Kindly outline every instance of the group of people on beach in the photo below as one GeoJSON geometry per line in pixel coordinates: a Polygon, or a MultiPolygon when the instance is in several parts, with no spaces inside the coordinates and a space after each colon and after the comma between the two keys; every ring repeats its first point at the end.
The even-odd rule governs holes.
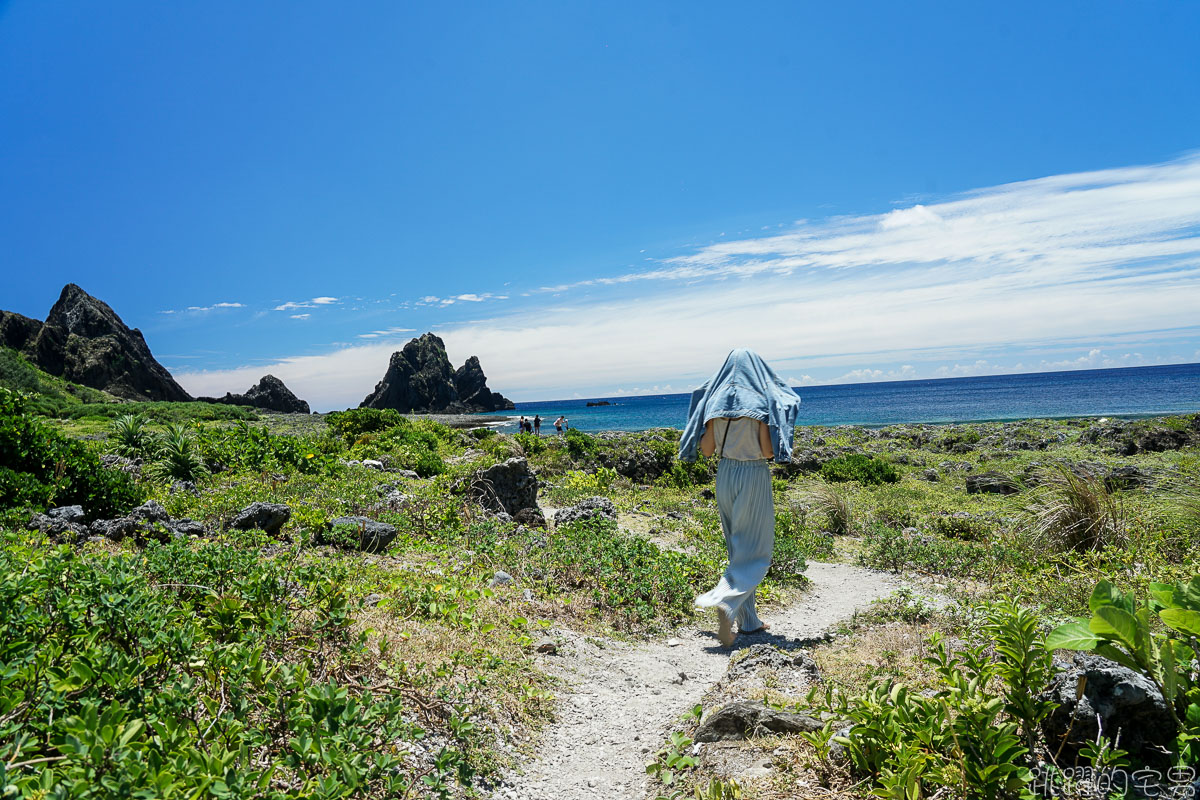
{"type": "MultiPolygon", "coordinates": [[[[523,414],[519,421],[519,431],[525,433],[529,433],[540,436],[541,420],[540,415],[535,415],[532,420],[528,420],[523,414]]],[[[560,434],[569,427],[567,418],[561,414],[554,422],[556,432],[560,434]]]]}

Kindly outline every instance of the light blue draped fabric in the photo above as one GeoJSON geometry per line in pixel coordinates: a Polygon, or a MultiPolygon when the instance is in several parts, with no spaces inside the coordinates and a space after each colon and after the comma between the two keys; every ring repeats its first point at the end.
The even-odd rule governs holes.
{"type": "Polygon", "coordinates": [[[795,426],[799,415],[800,399],[760,356],[749,349],[739,348],[731,351],[722,367],[692,394],[687,422],[679,446],[679,460],[692,462],[697,458],[699,442],[708,421],[715,418],[750,417],[767,423],[776,462],[790,462],[795,426]]]}
{"type": "Polygon", "coordinates": [[[755,604],[756,590],[769,569],[773,552],[775,523],[770,470],[766,461],[739,461],[722,457],[719,463],[716,481],[716,497],[730,562],[715,588],[697,597],[695,603],[701,607],[721,607],[742,632],[760,629],[763,623],[757,616],[755,604]]]}

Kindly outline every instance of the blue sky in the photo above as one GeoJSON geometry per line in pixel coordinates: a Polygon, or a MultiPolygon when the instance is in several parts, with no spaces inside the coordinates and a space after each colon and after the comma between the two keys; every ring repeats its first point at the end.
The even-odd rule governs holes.
{"type": "Polygon", "coordinates": [[[41,318],[69,280],[110,303],[193,393],[239,392],[270,370],[321,409],[353,406],[375,386],[393,349],[427,329],[441,334],[455,363],[478,354],[494,388],[519,400],[686,390],[706,376],[733,346],[754,346],[796,384],[1198,361],[1200,346],[1200,3],[757,3],[464,3],[93,3],[15,0],[0,5],[0,307],[41,318]]]}

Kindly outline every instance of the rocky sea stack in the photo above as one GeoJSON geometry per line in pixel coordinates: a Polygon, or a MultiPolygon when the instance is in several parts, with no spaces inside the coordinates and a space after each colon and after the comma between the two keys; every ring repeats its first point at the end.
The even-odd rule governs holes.
{"type": "Polygon", "coordinates": [[[442,340],[431,332],[409,341],[403,349],[392,354],[387,371],[374,390],[359,406],[367,408],[390,408],[406,413],[471,413],[514,409],[514,403],[486,387],[486,379],[477,357],[472,356],[457,371],[453,370],[442,340]]]}
{"type": "Polygon", "coordinates": [[[310,408],[307,402],[298,398],[279,378],[269,374],[262,377],[259,382],[244,394],[227,393],[222,398],[197,398],[201,400],[216,403],[251,406],[260,409],[288,413],[310,413],[310,408]]]}
{"type": "Polygon", "coordinates": [[[67,284],[43,323],[9,311],[0,311],[0,344],[18,350],[44,371],[72,382],[104,391],[123,399],[161,401],[187,401],[192,399],[163,366],[156,361],[139,330],[129,328],[107,304],[93,297],[75,284],[67,284]]]}

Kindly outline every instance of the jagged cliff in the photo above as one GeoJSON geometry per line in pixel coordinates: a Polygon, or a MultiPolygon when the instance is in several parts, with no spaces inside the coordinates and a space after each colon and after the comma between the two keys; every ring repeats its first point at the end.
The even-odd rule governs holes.
{"type": "Polygon", "coordinates": [[[18,350],[44,371],[75,383],[106,391],[116,396],[132,400],[157,400],[186,401],[192,399],[163,366],[156,361],[139,330],[127,327],[113,309],[74,284],[67,284],[43,323],[9,311],[0,311],[0,344],[18,350]]]}
{"type": "Polygon", "coordinates": [[[279,378],[269,374],[262,377],[258,383],[243,394],[228,393],[220,398],[201,397],[196,399],[203,401],[226,404],[251,406],[256,408],[287,413],[310,413],[310,408],[307,402],[298,398],[279,378]]]}
{"type": "Polygon", "coordinates": [[[360,407],[391,408],[407,413],[469,413],[513,409],[513,403],[487,387],[486,379],[477,357],[472,356],[457,372],[453,370],[441,339],[431,332],[409,341],[403,349],[392,354],[387,371],[372,393],[361,403],[360,407]]]}

